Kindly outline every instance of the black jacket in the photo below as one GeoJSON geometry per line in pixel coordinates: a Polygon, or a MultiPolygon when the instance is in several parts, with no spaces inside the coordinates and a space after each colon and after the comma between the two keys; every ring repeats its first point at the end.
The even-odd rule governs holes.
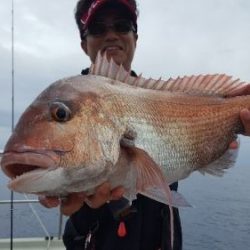
{"type": "MultiPolygon", "coordinates": [[[[125,206],[125,199],[118,201],[112,201],[97,209],[92,209],[85,204],[82,208],[71,216],[66,223],[63,240],[67,250],[81,250],[79,249],[98,250],[170,250],[170,230],[169,209],[166,205],[148,198],[142,195],[138,195],[136,200],[132,204],[132,205],[119,214],[120,208],[125,206]],[[118,230],[122,225],[124,223],[126,230],[126,235],[123,237],[119,236],[118,230]]],[[[174,250],[182,250],[182,235],[180,219],[178,209],[174,208],[174,250]]],[[[179,184],[175,183],[169,187],[173,190],[177,190],[179,184]]],[[[82,74],[88,74],[88,69],[82,71],[82,74]]],[[[132,75],[136,76],[136,74],[132,71],[132,75]]]]}

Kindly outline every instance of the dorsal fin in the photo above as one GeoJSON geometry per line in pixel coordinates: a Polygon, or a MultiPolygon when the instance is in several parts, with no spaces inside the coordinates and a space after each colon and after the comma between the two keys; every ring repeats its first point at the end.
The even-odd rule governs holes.
{"type": "Polygon", "coordinates": [[[117,65],[111,57],[110,62],[107,58],[106,53],[102,56],[99,50],[95,63],[91,65],[89,74],[102,76],[128,84],[132,86],[148,89],[163,91],[180,92],[192,94],[197,95],[209,95],[226,96],[233,92],[245,87],[246,83],[242,82],[238,79],[234,79],[230,76],[223,74],[203,75],[178,77],[177,79],[170,78],[167,80],[163,80],[161,79],[155,80],[151,78],[147,79],[143,78],[142,75],[135,77],[131,76],[129,72],[121,65],[117,65]]]}

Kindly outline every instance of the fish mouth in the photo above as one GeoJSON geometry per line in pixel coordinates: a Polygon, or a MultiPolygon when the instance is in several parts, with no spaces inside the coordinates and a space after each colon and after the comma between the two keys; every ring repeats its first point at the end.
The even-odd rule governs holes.
{"type": "Polygon", "coordinates": [[[34,178],[38,173],[40,174],[56,168],[59,156],[52,152],[4,152],[1,162],[1,167],[4,173],[11,179],[8,185],[9,188],[15,191],[19,191],[18,188],[23,181],[29,178],[34,178]]]}

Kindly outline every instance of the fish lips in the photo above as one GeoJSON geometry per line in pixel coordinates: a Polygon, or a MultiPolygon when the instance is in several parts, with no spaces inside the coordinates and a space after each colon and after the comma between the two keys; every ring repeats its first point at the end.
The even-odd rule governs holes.
{"type": "Polygon", "coordinates": [[[57,168],[57,164],[59,157],[55,152],[41,151],[36,152],[5,152],[2,159],[1,164],[2,169],[5,174],[11,179],[7,186],[14,191],[24,193],[22,192],[29,193],[38,193],[39,189],[31,192],[30,187],[36,185],[29,185],[33,182],[38,179],[50,170],[57,168]]]}
{"type": "Polygon", "coordinates": [[[48,169],[55,168],[59,157],[56,153],[52,152],[48,153],[49,152],[6,152],[5,154],[4,152],[1,162],[1,167],[3,171],[8,177],[12,179],[22,175],[22,174],[33,171],[39,169],[48,169]]]}

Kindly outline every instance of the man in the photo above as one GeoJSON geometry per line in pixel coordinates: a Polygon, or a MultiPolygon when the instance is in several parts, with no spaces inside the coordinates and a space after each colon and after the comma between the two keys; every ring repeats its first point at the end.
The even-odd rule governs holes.
{"type": "MultiPolygon", "coordinates": [[[[64,241],[68,250],[84,249],[109,250],[120,250],[124,249],[135,250],[153,250],[160,249],[165,250],[170,249],[169,216],[169,211],[167,206],[147,198],[141,195],[134,201],[130,208],[122,197],[124,191],[122,187],[118,187],[114,190],[110,190],[109,183],[105,183],[96,190],[95,196],[87,197],[82,193],[71,194],[61,205],[62,212],[66,215],[71,215],[67,223],[64,236],[64,241]]],[[[83,50],[93,63],[99,50],[110,58],[111,56],[117,64],[122,64],[132,75],[136,74],[131,70],[131,66],[138,39],[137,30],[137,8],[135,0],[80,0],[77,5],[75,15],[81,38],[81,46],[83,50]]],[[[174,250],[182,249],[182,239],[180,222],[178,210],[174,209],[175,234],[174,245],[174,250]]],[[[250,134],[250,113],[246,110],[242,110],[241,117],[247,134],[250,134]]],[[[53,207],[59,205],[59,200],[55,198],[42,198],[41,203],[48,207],[53,207]]],[[[171,189],[177,190],[177,182],[171,186],[171,189]]],[[[82,74],[88,74],[88,69],[82,71],[82,74]]],[[[250,87],[242,92],[250,92],[250,87]]],[[[238,147],[234,142],[231,147],[238,147]]]]}

